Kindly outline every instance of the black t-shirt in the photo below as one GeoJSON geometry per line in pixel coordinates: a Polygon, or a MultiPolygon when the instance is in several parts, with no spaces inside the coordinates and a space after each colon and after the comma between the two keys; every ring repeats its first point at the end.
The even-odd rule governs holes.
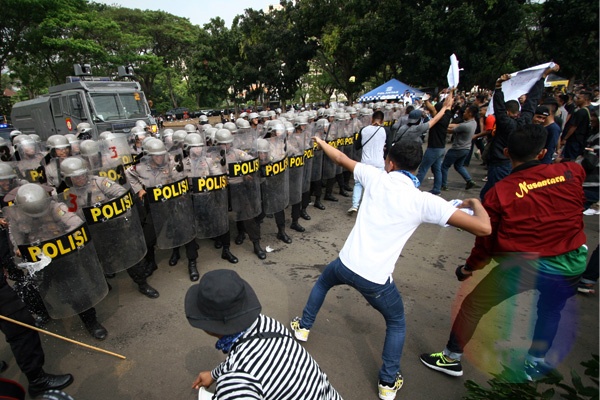
{"type": "Polygon", "coordinates": [[[428,144],[428,148],[445,148],[446,144],[447,130],[451,120],[452,115],[451,111],[447,110],[438,122],[434,126],[429,129],[428,144]]]}
{"type": "Polygon", "coordinates": [[[588,136],[589,132],[590,116],[589,110],[585,107],[576,111],[573,115],[569,121],[569,128],[566,128],[565,135],[571,127],[576,126],[576,129],[572,136],[568,139],[569,141],[573,140],[579,143],[583,144],[588,136]]]}

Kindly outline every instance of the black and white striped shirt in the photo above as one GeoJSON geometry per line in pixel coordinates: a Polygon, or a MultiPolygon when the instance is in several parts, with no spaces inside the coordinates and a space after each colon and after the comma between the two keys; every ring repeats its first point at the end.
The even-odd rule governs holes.
{"type": "Polygon", "coordinates": [[[277,400],[281,399],[314,400],[342,400],[342,398],[332,386],[326,375],[306,350],[296,341],[288,330],[280,322],[261,314],[243,336],[239,339],[239,343],[235,343],[226,360],[214,369],[211,373],[216,382],[216,392],[213,400],[246,399],[277,400]],[[276,337],[247,339],[261,333],[274,332],[283,336],[276,337]]]}

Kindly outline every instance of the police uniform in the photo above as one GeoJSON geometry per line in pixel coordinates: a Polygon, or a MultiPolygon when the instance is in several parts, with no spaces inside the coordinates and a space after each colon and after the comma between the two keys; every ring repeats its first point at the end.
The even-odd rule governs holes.
{"type": "MultiPolygon", "coordinates": [[[[84,221],[74,213],[70,212],[65,204],[54,201],[51,201],[49,205],[50,211],[42,216],[36,218],[20,213],[18,218],[12,221],[9,228],[10,238],[15,248],[18,248],[18,244],[41,242],[58,236],[63,232],[73,231],[79,227],[84,221]]],[[[106,329],[98,322],[95,308],[93,307],[78,314],[80,318],[91,335],[98,339],[102,340],[106,337],[107,333],[106,329]]],[[[48,312],[43,308],[43,304],[36,304],[36,313],[47,321],[49,319],[48,312]]]]}

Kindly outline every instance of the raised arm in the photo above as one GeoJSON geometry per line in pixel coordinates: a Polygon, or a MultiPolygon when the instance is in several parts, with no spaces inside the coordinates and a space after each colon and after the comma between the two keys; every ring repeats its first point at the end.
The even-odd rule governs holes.
{"type": "Polygon", "coordinates": [[[323,140],[315,136],[313,138],[318,145],[333,162],[339,165],[352,172],[354,171],[354,168],[358,162],[352,159],[347,156],[342,152],[336,149],[323,140]]]}

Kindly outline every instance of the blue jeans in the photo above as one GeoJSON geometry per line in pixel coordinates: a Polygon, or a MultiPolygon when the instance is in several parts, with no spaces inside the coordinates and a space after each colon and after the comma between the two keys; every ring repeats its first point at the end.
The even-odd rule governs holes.
{"type": "Polygon", "coordinates": [[[445,148],[430,148],[428,147],[425,152],[418,170],[417,177],[422,184],[428,171],[430,168],[434,176],[434,183],[432,191],[434,193],[440,193],[441,191],[442,182],[441,165],[444,158],[445,148]]]}
{"type": "Polygon", "coordinates": [[[507,162],[490,164],[489,163],[487,176],[488,180],[480,192],[480,199],[483,201],[486,193],[499,181],[510,174],[512,167],[510,161],[505,161],[507,162]]]}
{"type": "Polygon", "coordinates": [[[352,201],[352,206],[358,209],[362,196],[363,187],[362,186],[358,180],[355,180],[353,188],[352,201]]]}
{"type": "Polygon", "coordinates": [[[368,281],[350,270],[337,258],[327,266],[312,289],[302,315],[301,326],[307,329],[311,328],[329,290],[334,286],[345,284],[354,288],[360,292],[370,305],[381,313],[386,322],[386,334],[382,356],[383,364],[379,372],[379,379],[390,383],[395,382],[397,372],[400,371],[400,363],[406,332],[404,310],[402,298],[394,282],[389,281],[382,285],[368,281]]]}
{"type": "Polygon", "coordinates": [[[466,182],[468,182],[472,180],[470,175],[464,166],[464,162],[469,154],[469,149],[458,150],[456,149],[449,149],[446,154],[443,160],[441,171],[442,175],[442,186],[447,186],[448,169],[454,164],[454,169],[461,175],[466,182]]]}
{"type": "MultiPolygon", "coordinates": [[[[580,276],[566,276],[549,274],[537,270],[536,260],[530,260],[515,255],[502,260],[473,290],[463,301],[453,324],[449,340],[444,351],[445,354],[454,359],[460,359],[464,348],[471,338],[481,318],[494,307],[509,298],[529,290],[536,290],[540,293],[537,303],[537,320],[534,329],[532,343],[528,353],[534,357],[543,358],[550,348],[556,335],[561,317],[561,312],[569,298],[575,295],[580,276]]],[[[511,325],[509,320],[506,325],[511,325]]]]}

